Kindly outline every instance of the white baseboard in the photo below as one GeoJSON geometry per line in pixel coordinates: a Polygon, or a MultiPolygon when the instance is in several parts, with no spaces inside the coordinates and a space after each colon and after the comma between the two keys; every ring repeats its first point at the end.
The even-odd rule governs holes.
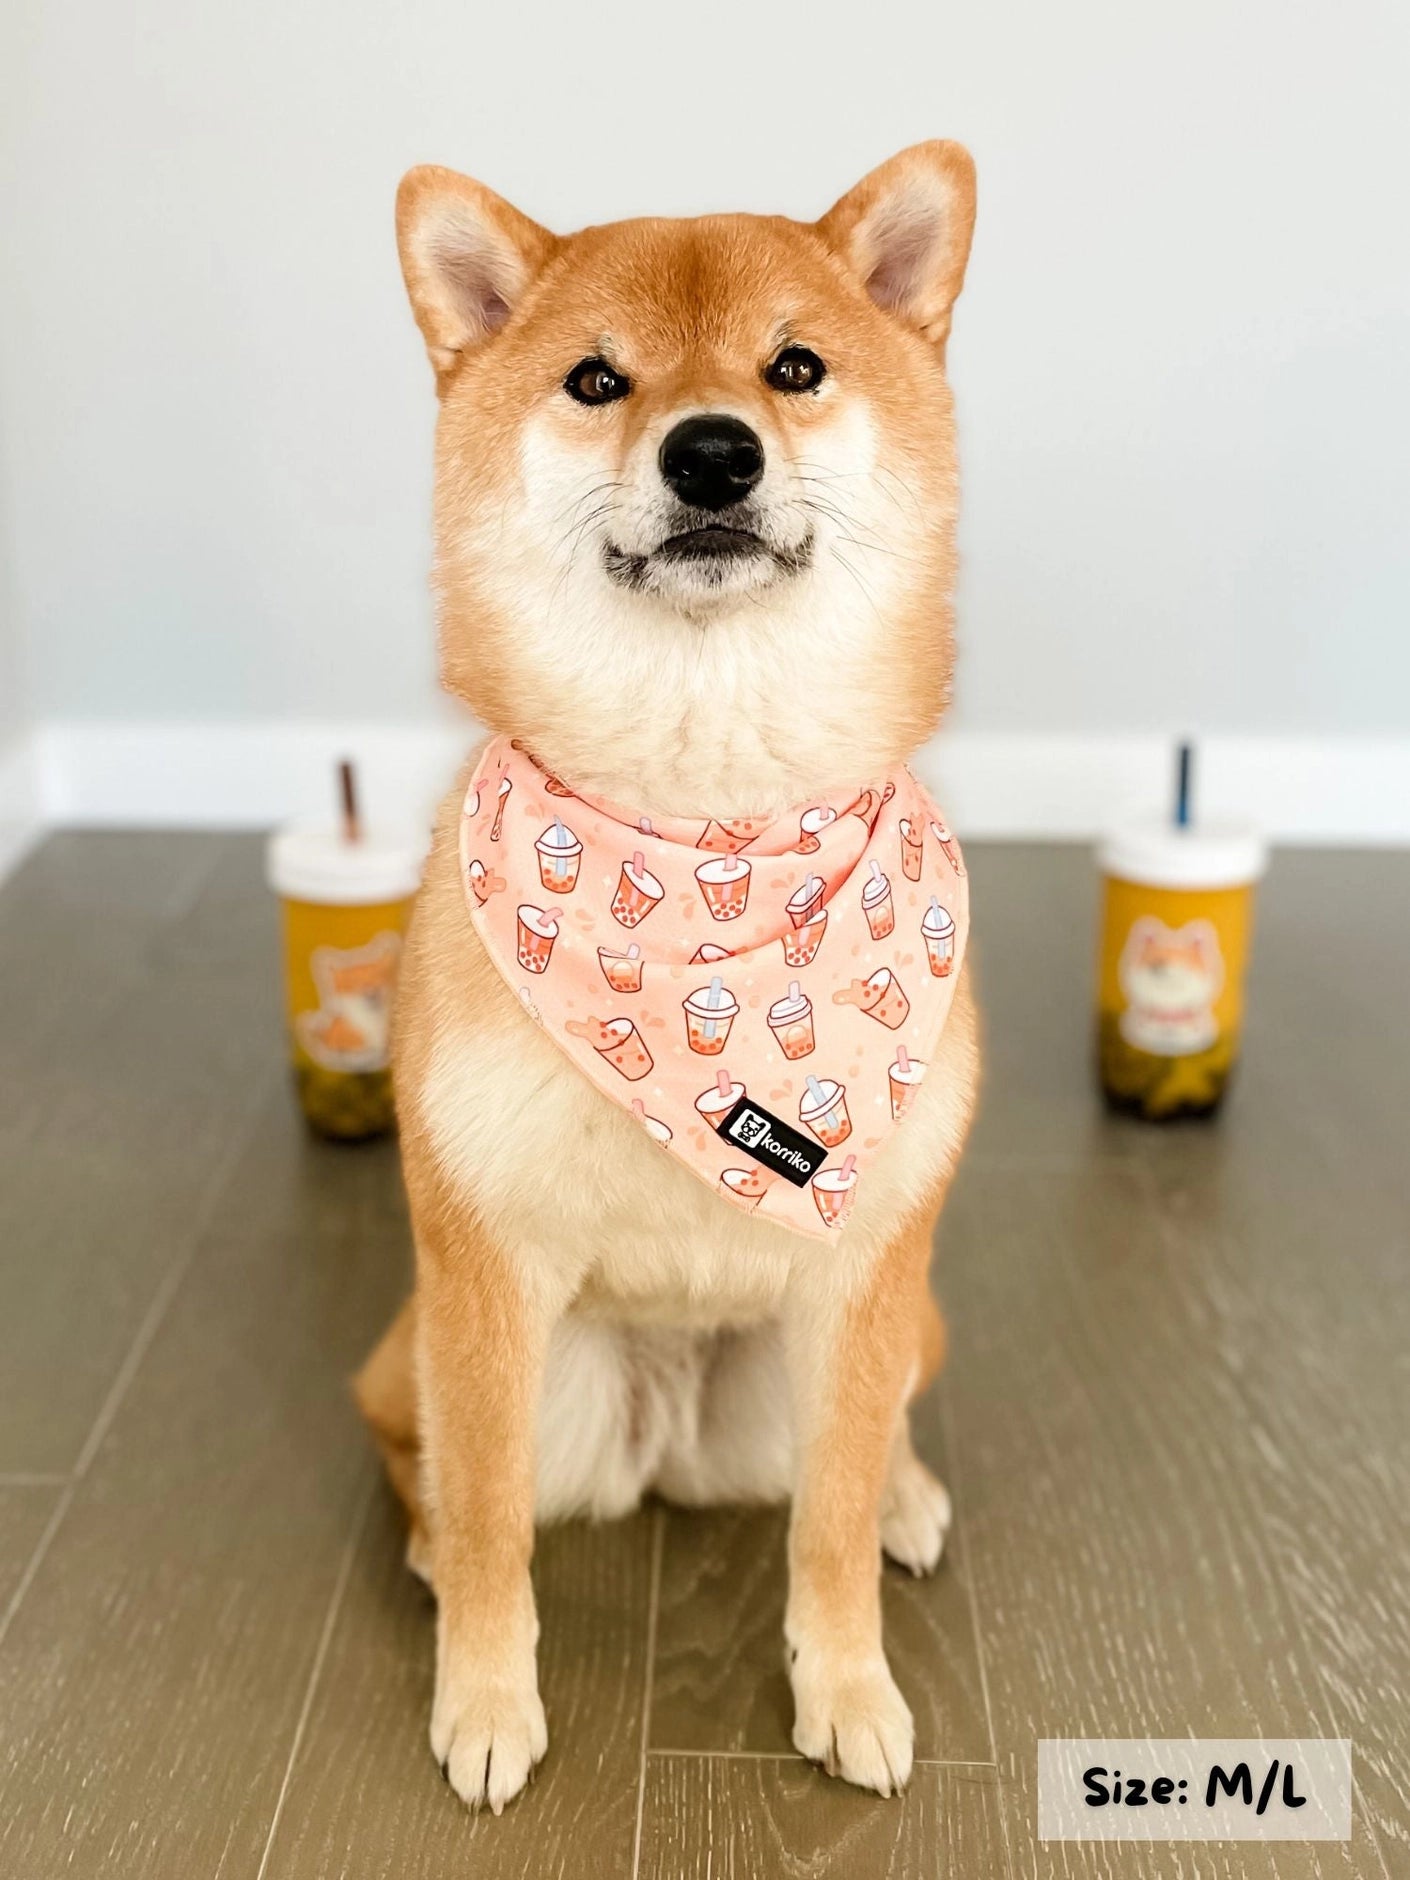
{"type": "MultiPolygon", "coordinates": [[[[294,815],[331,815],[334,765],[344,755],[357,760],[369,820],[390,823],[427,817],[476,733],[466,721],[443,718],[420,725],[288,722],[187,724],[48,723],[35,735],[32,765],[41,813],[56,826],[261,827],[294,815]]],[[[1130,814],[1168,807],[1173,758],[1169,740],[1154,735],[1053,737],[956,731],[942,734],[920,753],[915,767],[939,797],[961,838],[1088,839],[1130,814]]],[[[1217,736],[1201,741],[1196,762],[1199,814],[1251,820],[1277,842],[1410,846],[1410,740],[1332,740],[1217,736]]]]}
{"type": "Polygon", "coordinates": [[[45,822],[41,805],[37,754],[33,737],[27,733],[0,748],[0,881],[16,867],[43,833],[45,822]]]}

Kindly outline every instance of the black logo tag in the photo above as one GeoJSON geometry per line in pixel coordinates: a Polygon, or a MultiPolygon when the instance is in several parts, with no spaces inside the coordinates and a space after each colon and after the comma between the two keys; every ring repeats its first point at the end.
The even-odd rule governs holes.
{"type": "Polygon", "coordinates": [[[745,1096],[731,1110],[720,1129],[721,1136],[760,1164],[797,1186],[806,1186],[826,1157],[826,1150],[745,1096]]]}

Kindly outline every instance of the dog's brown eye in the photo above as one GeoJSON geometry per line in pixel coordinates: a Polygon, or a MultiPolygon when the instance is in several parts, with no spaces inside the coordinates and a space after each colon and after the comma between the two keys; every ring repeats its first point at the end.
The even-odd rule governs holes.
{"type": "Polygon", "coordinates": [[[599,357],[591,357],[580,362],[568,373],[563,389],[576,401],[585,405],[602,405],[625,397],[631,389],[630,382],[625,375],[618,373],[599,357]]]}
{"type": "Polygon", "coordinates": [[[826,374],[824,362],[814,353],[804,347],[792,346],[783,350],[767,368],[764,375],[768,384],[778,391],[789,393],[799,393],[816,389],[826,374]]]}

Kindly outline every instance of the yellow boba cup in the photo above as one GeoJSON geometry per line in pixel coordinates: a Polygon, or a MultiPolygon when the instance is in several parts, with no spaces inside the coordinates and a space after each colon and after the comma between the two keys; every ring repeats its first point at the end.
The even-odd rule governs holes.
{"type": "Polygon", "coordinates": [[[1253,831],[1235,827],[1170,825],[1155,820],[1116,832],[1101,846],[1099,861],[1104,880],[1098,992],[1098,1054],[1101,1085],[1109,1105],[1154,1120],[1213,1113],[1222,1099],[1238,1056],[1243,1019],[1245,974],[1252,933],[1254,887],[1266,869],[1266,845],[1253,831]]]}
{"type": "Polygon", "coordinates": [[[403,937],[418,884],[427,843],[414,835],[371,834],[355,841],[324,828],[293,826],[273,834],[267,848],[267,877],[282,906],[285,1007],[293,1072],[301,1108],[312,1129],[328,1137],[354,1141],[384,1133],[395,1123],[390,1064],[393,999],[403,937]]]}

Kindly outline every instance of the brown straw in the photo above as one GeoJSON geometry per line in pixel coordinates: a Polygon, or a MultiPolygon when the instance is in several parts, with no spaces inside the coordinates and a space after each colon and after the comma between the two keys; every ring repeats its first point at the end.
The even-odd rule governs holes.
{"type": "Polygon", "coordinates": [[[339,762],[338,771],[344,840],[355,844],[361,840],[362,832],[359,812],[356,773],[352,762],[346,759],[339,762]]]}

